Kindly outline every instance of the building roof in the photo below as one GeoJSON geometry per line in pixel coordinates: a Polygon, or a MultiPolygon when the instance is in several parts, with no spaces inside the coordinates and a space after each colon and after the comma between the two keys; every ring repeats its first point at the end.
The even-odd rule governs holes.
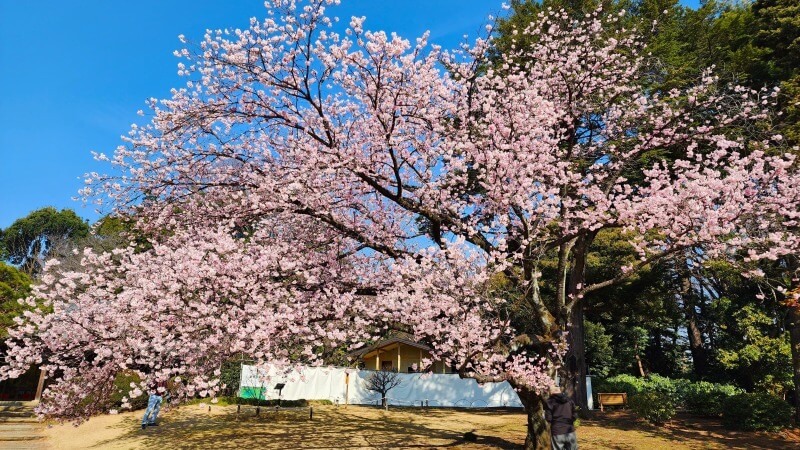
{"type": "Polygon", "coordinates": [[[369,353],[375,350],[395,344],[404,344],[430,352],[432,348],[426,345],[415,341],[404,336],[394,336],[380,341],[373,344],[349,353],[349,356],[361,356],[369,353]]]}

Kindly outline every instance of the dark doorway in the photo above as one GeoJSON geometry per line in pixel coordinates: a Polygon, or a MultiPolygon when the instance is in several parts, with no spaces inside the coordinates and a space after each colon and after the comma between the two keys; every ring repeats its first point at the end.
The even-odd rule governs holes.
{"type": "Polygon", "coordinates": [[[0,400],[30,401],[35,399],[36,393],[41,371],[37,368],[32,368],[18,378],[0,381],[0,400]]]}

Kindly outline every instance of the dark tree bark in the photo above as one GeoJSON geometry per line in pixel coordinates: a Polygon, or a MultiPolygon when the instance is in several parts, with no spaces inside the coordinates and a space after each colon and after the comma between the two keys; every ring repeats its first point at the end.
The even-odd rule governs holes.
{"type": "Polygon", "coordinates": [[[693,363],[693,372],[697,377],[702,379],[707,375],[708,369],[708,364],[707,353],[704,344],[703,337],[697,322],[696,312],[693,305],[686,306],[686,317],[690,351],[693,363]]]}
{"type": "MultiPolygon", "coordinates": [[[[566,311],[568,319],[568,338],[569,348],[566,359],[566,370],[561,370],[565,377],[564,386],[566,393],[571,396],[576,405],[580,408],[581,414],[588,410],[588,404],[586,380],[587,372],[585,353],[584,304],[583,300],[578,300],[574,303],[569,303],[571,299],[566,299],[568,304],[572,304],[572,311],[566,311]]],[[[596,233],[589,233],[579,237],[573,249],[571,269],[566,291],[571,296],[581,291],[586,282],[586,256],[596,233]]]]}
{"type": "Polygon", "coordinates": [[[550,437],[550,426],[544,417],[544,406],[545,398],[532,391],[525,389],[519,391],[520,399],[524,406],[527,416],[527,432],[524,447],[525,450],[551,450],[550,437]]]}
{"type": "Polygon", "coordinates": [[[692,358],[692,365],[694,374],[701,379],[707,375],[708,367],[708,359],[703,337],[697,314],[697,305],[695,292],[691,282],[690,273],[684,273],[682,283],[682,298],[683,306],[686,322],[690,351],[692,358]]]}
{"type": "Polygon", "coordinates": [[[584,329],[584,315],[582,307],[577,307],[573,313],[568,335],[569,349],[566,358],[564,370],[561,371],[564,376],[563,387],[565,391],[581,409],[581,413],[588,411],[588,404],[586,380],[587,370],[585,356],[584,329]]]}
{"type": "Polygon", "coordinates": [[[796,304],[789,307],[788,316],[788,324],[790,336],[790,342],[792,358],[793,382],[795,392],[794,396],[795,408],[795,422],[800,424],[800,305],[796,304]]]}

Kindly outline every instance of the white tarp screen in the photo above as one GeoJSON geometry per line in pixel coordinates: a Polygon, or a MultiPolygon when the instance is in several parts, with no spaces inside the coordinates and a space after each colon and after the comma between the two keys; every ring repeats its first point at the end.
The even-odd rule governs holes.
{"type": "MultiPolygon", "coordinates": [[[[280,397],[285,400],[319,400],[326,399],[334,402],[356,404],[377,404],[380,400],[380,394],[365,389],[366,380],[372,372],[335,367],[302,367],[288,371],[271,366],[266,369],[257,370],[256,366],[242,365],[240,396],[273,399],[278,398],[278,391],[273,389],[277,383],[285,383],[280,397]]],[[[461,407],[522,407],[519,397],[507,382],[478,384],[474,379],[462,379],[456,374],[410,374],[400,373],[401,383],[387,394],[389,405],[419,405],[427,400],[429,406],[461,407]]]]}

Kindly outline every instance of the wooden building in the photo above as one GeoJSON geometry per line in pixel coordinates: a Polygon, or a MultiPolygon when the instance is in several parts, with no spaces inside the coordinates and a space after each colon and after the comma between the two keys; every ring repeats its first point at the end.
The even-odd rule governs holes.
{"type": "MultiPolygon", "coordinates": [[[[398,336],[386,339],[351,353],[350,356],[358,360],[360,368],[368,370],[382,370],[395,371],[403,373],[421,372],[421,365],[423,360],[433,360],[430,347],[407,338],[398,336]]],[[[446,366],[440,361],[435,361],[427,371],[435,373],[454,373],[451,368],[446,366]]]]}

